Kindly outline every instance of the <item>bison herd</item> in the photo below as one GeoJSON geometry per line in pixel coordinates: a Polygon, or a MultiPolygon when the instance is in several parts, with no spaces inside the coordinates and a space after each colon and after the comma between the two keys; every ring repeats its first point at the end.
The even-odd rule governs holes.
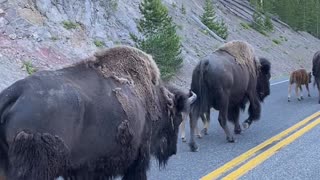
{"type": "MultiPolygon", "coordinates": [[[[178,131],[180,126],[183,134],[186,118],[190,117],[190,137],[189,144],[191,151],[197,151],[198,147],[193,136],[202,134],[197,128],[198,118],[202,119],[205,126],[202,132],[207,133],[210,119],[210,109],[213,108],[219,111],[218,120],[225,133],[228,142],[234,142],[234,136],[227,124],[227,120],[234,124],[233,132],[238,134],[260,118],[261,110],[261,103],[270,93],[271,64],[266,58],[258,57],[251,45],[243,41],[231,41],[224,44],[211,54],[199,61],[193,72],[190,90],[185,91],[169,85],[161,80],[159,69],[151,56],[140,50],[129,46],[120,46],[97,52],[93,56],[78,63],[53,71],[41,71],[16,82],[1,92],[0,97],[0,177],[12,180],[34,180],[53,179],[60,176],[66,179],[111,179],[119,175],[125,180],[146,180],[151,156],[158,160],[160,168],[165,166],[169,158],[177,152],[178,131]],[[240,110],[244,110],[248,102],[248,118],[240,125],[239,116],[240,110]]],[[[308,87],[311,77],[304,69],[291,74],[290,84],[297,83],[296,91],[299,99],[298,89],[304,84],[308,87]]],[[[315,83],[320,90],[320,51],[314,55],[312,73],[315,78],[315,83]]]]}

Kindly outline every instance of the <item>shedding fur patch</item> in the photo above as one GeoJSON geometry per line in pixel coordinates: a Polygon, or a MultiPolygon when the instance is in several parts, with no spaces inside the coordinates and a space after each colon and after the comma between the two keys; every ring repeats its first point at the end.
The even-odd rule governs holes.
{"type": "Polygon", "coordinates": [[[106,49],[99,51],[94,54],[95,61],[100,67],[101,71],[106,77],[115,76],[121,77],[128,76],[134,79],[139,78],[142,80],[146,81],[150,79],[154,85],[158,85],[160,78],[160,73],[159,69],[156,64],[151,55],[149,55],[142,51],[136,48],[128,46],[117,46],[117,47],[106,49]]]}
{"type": "Polygon", "coordinates": [[[256,71],[259,69],[259,64],[261,64],[257,61],[256,60],[254,49],[250,44],[244,41],[236,40],[232,41],[231,41],[224,44],[219,48],[215,51],[224,51],[228,53],[234,57],[236,61],[240,66],[248,68],[249,72],[254,75],[255,75],[259,72],[256,71]]]}
{"type": "MultiPolygon", "coordinates": [[[[90,68],[94,69],[100,73],[106,78],[113,78],[122,85],[127,84],[132,87],[135,96],[139,98],[143,104],[146,110],[150,113],[151,119],[155,120],[159,118],[155,115],[158,115],[160,111],[157,104],[157,96],[156,91],[154,87],[160,84],[160,72],[158,67],[152,57],[144,52],[136,48],[128,46],[118,46],[111,48],[105,49],[95,53],[93,57],[88,58],[87,60],[82,62],[90,68]]],[[[115,94],[122,105],[127,114],[129,114],[132,108],[127,106],[128,104],[127,99],[119,92],[115,94]]]]}

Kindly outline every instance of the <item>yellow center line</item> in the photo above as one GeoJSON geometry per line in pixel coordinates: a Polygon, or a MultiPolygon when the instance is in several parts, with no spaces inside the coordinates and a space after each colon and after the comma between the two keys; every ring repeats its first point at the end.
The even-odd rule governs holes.
{"type": "Polygon", "coordinates": [[[236,170],[231,173],[224,178],[222,179],[225,180],[232,180],[237,179],[245,174],[249,171],[263,162],[276,153],[277,151],[291,143],[298,138],[315,127],[320,124],[320,118],[319,118],[314,121],[301,129],[275,145],[252,159],[245,164],[240,167],[236,170]]]}
{"type": "Polygon", "coordinates": [[[209,180],[216,179],[220,176],[238,165],[248,159],[254,155],[262,149],[276,141],[280,140],[292,132],[306,124],[317,117],[320,116],[320,111],[315,113],[301,121],[284,131],[278,134],[267,140],[255,147],[235,158],[217,169],[212,172],[201,178],[201,180],[209,180]]]}

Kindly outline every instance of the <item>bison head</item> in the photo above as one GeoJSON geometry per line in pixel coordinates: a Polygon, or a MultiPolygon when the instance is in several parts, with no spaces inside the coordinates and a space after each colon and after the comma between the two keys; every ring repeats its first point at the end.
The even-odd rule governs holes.
{"type": "Polygon", "coordinates": [[[152,152],[158,160],[160,166],[165,166],[168,160],[171,155],[176,154],[177,150],[177,143],[179,126],[182,121],[182,113],[186,113],[190,110],[190,106],[197,98],[196,94],[191,91],[189,93],[185,93],[180,90],[176,89],[177,88],[169,87],[168,89],[163,87],[161,91],[163,99],[162,100],[162,116],[160,121],[155,125],[158,127],[153,128],[152,147],[152,152]]]}
{"type": "Polygon", "coordinates": [[[260,64],[260,70],[258,75],[257,84],[257,91],[260,101],[263,101],[265,97],[267,97],[270,93],[270,82],[271,74],[270,72],[271,68],[271,64],[267,59],[263,58],[259,58],[260,64]]]}

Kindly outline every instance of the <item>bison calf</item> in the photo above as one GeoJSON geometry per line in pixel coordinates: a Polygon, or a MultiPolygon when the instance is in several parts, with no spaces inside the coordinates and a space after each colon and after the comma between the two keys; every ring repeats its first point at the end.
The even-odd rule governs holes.
{"type": "Polygon", "coordinates": [[[296,90],[296,95],[298,99],[298,101],[302,100],[303,98],[302,85],[305,85],[308,92],[308,97],[310,97],[310,93],[308,84],[311,83],[311,72],[308,72],[304,69],[299,69],[294,71],[293,71],[290,76],[290,78],[288,90],[288,102],[290,102],[291,92],[292,85],[295,83],[296,85],[295,92],[296,90]],[[301,96],[299,90],[299,88],[301,92],[301,96]]]}

